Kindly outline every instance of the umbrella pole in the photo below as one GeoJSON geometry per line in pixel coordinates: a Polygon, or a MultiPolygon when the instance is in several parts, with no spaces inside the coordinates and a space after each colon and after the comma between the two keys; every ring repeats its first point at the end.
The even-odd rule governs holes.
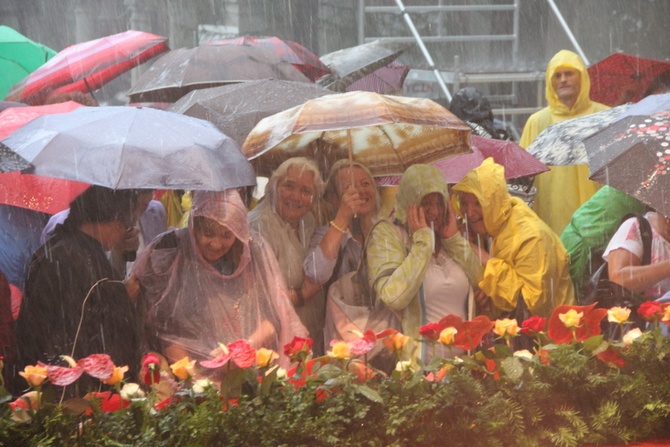
{"type": "MultiPolygon", "coordinates": [[[[347,138],[348,154],[350,166],[351,185],[355,188],[355,180],[353,170],[353,145],[352,141],[351,130],[347,128],[347,138]]],[[[363,235],[362,229],[360,224],[360,220],[356,214],[353,216],[351,228],[352,235],[361,235],[364,239],[366,235],[363,235]]]]}

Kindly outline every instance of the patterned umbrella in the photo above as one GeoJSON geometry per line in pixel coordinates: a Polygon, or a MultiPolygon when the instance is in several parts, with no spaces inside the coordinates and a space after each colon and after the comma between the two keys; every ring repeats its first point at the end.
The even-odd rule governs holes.
{"type": "Polygon", "coordinates": [[[670,73],[670,61],[662,61],[643,58],[622,53],[615,53],[600,61],[588,68],[591,84],[590,97],[595,101],[611,106],[615,106],[629,102],[635,102],[641,99],[656,77],[666,72],[670,73]]]}
{"type": "MultiPolygon", "coordinates": [[[[17,171],[0,174],[0,203],[43,212],[50,214],[54,214],[68,207],[71,200],[88,188],[89,184],[22,173],[17,171]]],[[[58,113],[66,113],[82,106],[69,100],[68,102],[42,106],[29,106],[17,108],[8,108],[0,113],[0,139],[4,138],[34,119],[42,115],[58,113]]]]}
{"type": "Polygon", "coordinates": [[[179,49],[171,51],[160,58],[140,77],[128,93],[131,102],[175,102],[192,90],[214,87],[229,84],[262,79],[277,79],[304,82],[311,81],[291,64],[282,60],[280,56],[266,48],[210,43],[189,49],[179,49]]]}
{"type": "Polygon", "coordinates": [[[119,75],[168,50],[167,38],[144,32],[130,30],[125,32],[73,45],[66,48],[12,88],[6,99],[34,104],[42,104],[48,96],[75,91],[89,93],[99,88],[119,75]]]}
{"type": "Polygon", "coordinates": [[[324,65],[318,57],[303,46],[296,42],[281,39],[277,37],[269,36],[244,36],[241,37],[218,40],[212,43],[230,44],[250,46],[256,46],[268,49],[279,55],[282,60],[292,64],[313,82],[326,75],[332,71],[324,65]]]}
{"type": "Polygon", "coordinates": [[[263,119],[251,132],[244,143],[242,151],[255,167],[258,175],[269,175],[282,161],[295,156],[306,156],[314,158],[325,173],[335,160],[349,157],[367,166],[374,175],[402,174],[407,167],[415,163],[427,163],[453,155],[470,152],[469,145],[470,128],[446,109],[429,99],[390,96],[360,91],[325,96],[308,101],[301,105],[263,119]]]}
{"type": "Polygon", "coordinates": [[[628,116],[607,127],[584,141],[592,174],[590,178],[613,187],[633,196],[670,218],[670,176],[668,172],[670,168],[670,110],[646,115],[628,116]]]}

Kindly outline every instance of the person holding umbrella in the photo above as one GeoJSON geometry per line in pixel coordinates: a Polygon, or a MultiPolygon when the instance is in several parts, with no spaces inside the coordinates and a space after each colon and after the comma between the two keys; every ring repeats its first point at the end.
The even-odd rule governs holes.
{"type": "Polygon", "coordinates": [[[303,270],[303,262],[309,248],[310,242],[318,224],[314,211],[315,204],[319,203],[324,189],[324,184],[319,170],[315,162],[305,157],[293,157],[283,162],[272,174],[265,188],[265,198],[248,214],[252,228],[259,232],[269,243],[281,269],[284,279],[290,290],[290,297],[298,315],[314,341],[313,349],[315,357],[323,354],[323,330],[325,318],[325,298],[320,284],[316,284],[305,277],[303,270]]]}
{"type": "Polygon", "coordinates": [[[139,302],[145,316],[148,347],[161,353],[172,363],[186,356],[199,359],[207,358],[219,343],[229,344],[240,339],[246,339],[257,348],[264,347],[278,351],[295,336],[306,337],[307,332],[294,311],[279,267],[269,245],[264,238],[249,229],[247,210],[238,192],[234,188],[219,192],[195,191],[187,227],[167,232],[155,239],[134,265],[133,272],[142,287],[139,302]]]}
{"type": "MultiPolygon", "coordinates": [[[[115,274],[105,252],[123,238],[129,228],[133,227],[137,218],[137,192],[133,190],[114,190],[93,184],[70,203],[70,213],[63,225],[58,226],[56,234],[37,250],[31,261],[16,326],[19,368],[34,365],[39,361],[49,364],[63,363],[61,355],[68,355],[78,360],[92,354],[108,353],[116,365],[129,367],[131,378],[137,372],[140,355],[139,321],[129,290],[132,284],[113,280],[115,274]]],[[[87,386],[98,386],[98,383],[89,382],[87,386]]]]}

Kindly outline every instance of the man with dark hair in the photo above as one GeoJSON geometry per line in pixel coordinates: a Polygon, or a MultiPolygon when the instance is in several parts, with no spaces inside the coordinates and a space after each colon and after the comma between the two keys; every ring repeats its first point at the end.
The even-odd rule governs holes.
{"type": "Polygon", "coordinates": [[[136,222],[137,191],[127,190],[117,191],[93,185],[70,203],[70,215],[64,223],[58,226],[54,236],[35,252],[31,261],[16,328],[19,368],[41,361],[48,364],[62,363],[60,355],[69,355],[78,360],[91,354],[108,353],[117,366],[129,365],[131,372],[136,372],[139,360],[139,327],[134,304],[123,282],[113,280],[114,272],[105,254],[136,222]]]}

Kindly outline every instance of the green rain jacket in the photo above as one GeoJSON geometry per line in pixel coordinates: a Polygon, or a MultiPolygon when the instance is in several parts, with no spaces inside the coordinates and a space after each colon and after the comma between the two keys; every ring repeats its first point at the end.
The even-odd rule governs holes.
{"type": "Polygon", "coordinates": [[[559,238],[522,200],[511,196],[508,192],[504,176],[504,168],[488,158],[477,168],[469,172],[462,181],[453,187],[455,205],[458,200],[458,193],[471,193],[476,196],[482,208],[482,215],[485,227],[492,238],[491,257],[485,266],[483,278],[479,283],[480,288],[490,297],[497,308],[505,312],[515,310],[519,297],[522,296],[531,314],[545,317],[549,317],[554,307],[566,304],[574,304],[574,288],[569,274],[568,255],[559,238]]]}

